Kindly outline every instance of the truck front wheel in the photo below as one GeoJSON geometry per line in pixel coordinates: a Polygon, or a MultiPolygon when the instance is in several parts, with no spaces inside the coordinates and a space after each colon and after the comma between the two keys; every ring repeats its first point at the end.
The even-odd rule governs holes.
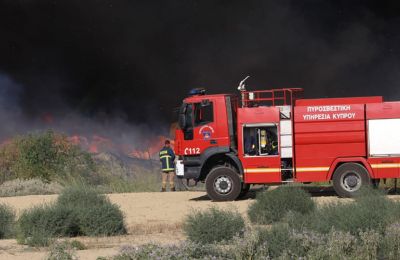
{"type": "Polygon", "coordinates": [[[333,186],[337,194],[341,197],[353,197],[362,187],[371,186],[371,180],[368,171],[362,165],[355,163],[346,163],[339,166],[335,171],[333,178],[333,186]]]}
{"type": "Polygon", "coordinates": [[[223,166],[219,166],[212,169],[208,175],[206,179],[206,188],[208,196],[214,201],[232,201],[238,198],[241,192],[242,184],[241,186],[241,181],[239,176],[234,169],[229,167],[223,166]]]}

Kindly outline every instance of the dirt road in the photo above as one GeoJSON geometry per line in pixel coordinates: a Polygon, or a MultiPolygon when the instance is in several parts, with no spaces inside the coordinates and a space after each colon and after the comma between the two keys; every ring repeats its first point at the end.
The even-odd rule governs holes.
{"type": "MultiPolygon", "coordinates": [[[[125,215],[126,222],[128,229],[128,235],[109,238],[77,238],[90,249],[77,252],[80,259],[95,259],[99,256],[108,256],[116,254],[121,245],[142,244],[152,242],[167,244],[173,243],[184,240],[184,236],[181,230],[181,224],[187,214],[196,210],[203,210],[212,206],[235,209],[245,216],[249,204],[253,202],[254,194],[250,194],[247,198],[233,202],[222,202],[216,203],[210,201],[204,192],[186,192],[164,193],[151,192],[147,193],[138,193],[112,194],[108,195],[112,202],[118,204],[125,215]]],[[[34,249],[24,246],[18,245],[15,240],[0,240],[0,259],[42,259],[46,255],[46,251],[34,249]]],[[[25,209],[29,208],[35,205],[52,202],[58,197],[55,195],[45,195],[41,196],[26,196],[18,197],[0,198],[0,203],[5,203],[14,208],[18,216],[25,209]]],[[[346,201],[328,193],[315,194],[314,200],[320,205],[328,202],[341,201],[346,201]]],[[[398,200],[400,196],[391,196],[398,200]]]]}

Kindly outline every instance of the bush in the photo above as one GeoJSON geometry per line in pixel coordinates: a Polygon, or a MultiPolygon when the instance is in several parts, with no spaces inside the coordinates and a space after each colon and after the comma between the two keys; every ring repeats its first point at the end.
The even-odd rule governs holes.
{"type": "Polygon", "coordinates": [[[85,245],[81,242],[77,240],[72,240],[70,243],[72,247],[73,248],[77,250],[83,250],[87,249],[85,245]]]}
{"type": "Polygon", "coordinates": [[[3,181],[10,180],[17,178],[26,179],[38,178],[46,182],[54,180],[63,180],[73,177],[82,176],[89,179],[95,169],[95,164],[90,154],[84,151],[78,146],[71,143],[66,136],[49,131],[46,132],[24,135],[16,137],[4,145],[0,149],[0,170],[3,174],[3,181]]]}
{"type": "Polygon", "coordinates": [[[299,252],[301,249],[301,244],[296,240],[292,238],[292,234],[286,225],[276,225],[269,229],[259,230],[259,243],[265,245],[264,251],[268,254],[267,255],[273,258],[280,256],[284,251],[293,255],[300,255],[299,252]]]}
{"type": "Polygon", "coordinates": [[[281,221],[285,217],[287,213],[291,211],[296,212],[303,214],[311,212],[315,207],[315,205],[308,193],[301,189],[296,187],[278,187],[280,188],[271,191],[267,191],[257,194],[256,201],[249,207],[248,212],[249,217],[251,222],[261,224],[270,224],[277,221],[281,221]]]}
{"type": "Polygon", "coordinates": [[[65,190],[59,197],[55,204],[51,205],[38,206],[23,212],[18,222],[19,232],[19,242],[34,246],[47,246],[52,240],[52,238],[57,237],[84,235],[90,236],[103,235],[108,236],[121,234],[125,234],[126,230],[123,219],[123,215],[119,208],[113,204],[103,195],[98,194],[93,189],[89,189],[82,187],[72,187],[65,190]]]}
{"type": "Polygon", "coordinates": [[[339,231],[349,232],[354,235],[356,235],[361,231],[375,230],[379,232],[383,233],[387,225],[391,224],[400,217],[400,203],[388,199],[384,196],[376,191],[368,191],[356,198],[354,203],[340,204],[337,203],[324,206],[307,215],[293,214],[289,219],[289,224],[294,228],[299,229],[307,229],[316,231],[325,234],[330,232],[332,228],[339,231]]]}
{"type": "Polygon", "coordinates": [[[72,209],[55,204],[53,205],[47,205],[37,206],[23,212],[18,221],[19,235],[20,242],[33,246],[47,246],[53,237],[70,236],[75,236],[81,233],[78,224],[78,219],[76,214],[72,209]]]}
{"type": "Polygon", "coordinates": [[[0,197],[22,196],[29,195],[38,195],[55,194],[59,193],[63,189],[61,185],[55,182],[49,183],[44,182],[40,179],[31,179],[27,180],[21,179],[14,179],[16,180],[7,181],[0,185],[0,197]]]}
{"type": "Polygon", "coordinates": [[[381,240],[380,253],[379,255],[381,259],[400,259],[400,223],[398,222],[397,222],[390,225],[386,228],[385,233],[384,239],[381,240]]]}
{"type": "Polygon", "coordinates": [[[76,214],[79,222],[80,230],[83,234],[90,236],[105,235],[107,236],[121,234],[125,234],[126,232],[123,219],[123,215],[118,206],[112,204],[104,194],[100,194],[95,190],[91,188],[80,186],[66,188],[58,198],[57,203],[62,206],[68,208],[72,208],[76,214]]]}
{"type": "Polygon", "coordinates": [[[136,259],[357,259],[361,260],[366,259],[399,259],[400,237],[400,229],[397,223],[387,228],[385,235],[372,230],[368,231],[361,231],[357,235],[353,235],[347,232],[332,230],[326,234],[322,234],[312,231],[297,231],[290,228],[284,224],[273,225],[271,229],[249,230],[244,235],[244,237],[235,237],[230,244],[211,244],[183,243],[178,245],[168,246],[162,246],[153,244],[135,247],[125,246],[121,249],[120,254],[114,257],[115,260],[136,259]]]}
{"type": "Polygon", "coordinates": [[[86,210],[81,211],[78,215],[80,227],[82,233],[88,236],[96,236],[100,235],[109,236],[123,234],[127,233],[126,232],[123,219],[123,215],[117,206],[110,203],[99,205],[100,206],[91,207],[86,210]]]}
{"type": "Polygon", "coordinates": [[[347,232],[331,230],[328,234],[321,234],[314,232],[303,231],[299,232],[291,229],[284,225],[274,225],[270,230],[266,229],[255,232],[258,235],[253,235],[256,239],[252,241],[245,241],[244,246],[240,243],[233,244],[231,251],[233,251],[236,259],[361,259],[377,259],[379,250],[379,243],[383,238],[380,234],[374,231],[360,232],[356,237],[347,232]]]}
{"type": "Polygon", "coordinates": [[[3,204],[0,204],[0,239],[8,238],[12,236],[14,232],[14,228],[15,214],[13,210],[9,207],[3,204]]]}
{"type": "Polygon", "coordinates": [[[72,244],[66,241],[62,241],[64,242],[57,242],[53,244],[50,248],[50,251],[47,259],[50,260],[71,260],[78,259],[75,253],[75,249],[72,245],[72,244]]]}
{"type": "Polygon", "coordinates": [[[104,194],[100,194],[94,189],[90,187],[81,185],[79,186],[71,186],[64,189],[62,193],[58,197],[56,203],[65,207],[78,208],[83,208],[100,206],[106,204],[110,203],[106,196],[104,194]]]}
{"type": "Polygon", "coordinates": [[[206,244],[206,243],[219,242],[225,240],[227,241],[232,239],[235,235],[242,234],[244,230],[245,226],[244,220],[242,216],[237,212],[226,210],[222,210],[214,207],[202,212],[195,212],[189,215],[185,220],[183,228],[186,234],[190,240],[194,242],[206,244]]]}
{"type": "Polygon", "coordinates": [[[195,243],[189,243],[184,243],[177,245],[162,246],[154,244],[148,244],[140,246],[126,246],[122,247],[119,254],[111,259],[118,260],[129,260],[133,259],[138,260],[157,259],[161,260],[178,259],[230,259],[228,254],[219,248],[218,245],[212,244],[208,244],[204,245],[195,243]]]}

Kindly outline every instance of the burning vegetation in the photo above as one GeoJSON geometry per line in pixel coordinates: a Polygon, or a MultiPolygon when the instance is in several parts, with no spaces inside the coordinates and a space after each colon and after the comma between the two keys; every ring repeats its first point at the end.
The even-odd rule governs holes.
{"type": "Polygon", "coordinates": [[[17,179],[38,179],[46,183],[59,183],[64,186],[76,183],[83,183],[101,188],[104,192],[150,191],[158,190],[158,161],[154,160],[158,150],[160,141],[165,137],[158,137],[151,142],[146,149],[137,149],[130,145],[113,142],[112,139],[106,138],[99,135],[93,135],[89,137],[79,135],[69,136],[52,131],[46,131],[23,135],[19,135],[3,142],[0,147],[0,184],[17,179]]]}

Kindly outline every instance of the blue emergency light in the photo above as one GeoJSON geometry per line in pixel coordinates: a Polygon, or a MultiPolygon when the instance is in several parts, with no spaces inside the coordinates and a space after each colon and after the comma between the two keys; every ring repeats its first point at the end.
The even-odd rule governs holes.
{"type": "Polygon", "coordinates": [[[203,88],[195,88],[191,90],[190,89],[189,96],[201,95],[205,95],[206,90],[203,88]]]}

